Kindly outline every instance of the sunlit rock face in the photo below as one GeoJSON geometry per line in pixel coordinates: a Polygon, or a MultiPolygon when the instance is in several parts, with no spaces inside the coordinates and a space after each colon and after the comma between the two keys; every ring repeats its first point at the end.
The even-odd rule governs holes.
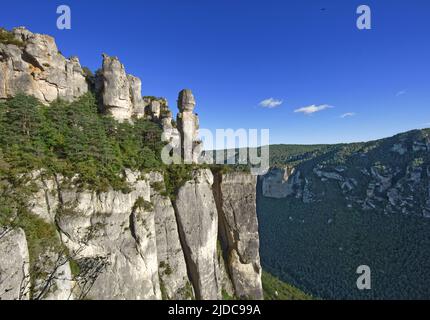
{"type": "MultiPolygon", "coordinates": [[[[44,169],[23,173],[22,177],[33,191],[25,199],[29,221],[40,223],[46,243],[35,251],[32,241],[32,230],[0,225],[0,299],[39,299],[44,300],[101,299],[220,299],[224,295],[261,299],[261,271],[259,259],[258,225],[255,209],[255,178],[248,174],[227,175],[214,185],[214,176],[211,170],[194,165],[188,174],[191,178],[178,181],[160,168],[142,172],[123,169],[121,174],[128,186],[122,191],[109,186],[98,192],[79,184],[79,174],[65,177],[44,169]]],[[[21,93],[33,96],[47,105],[57,99],[73,101],[89,92],[95,95],[102,111],[120,122],[128,121],[135,124],[139,117],[154,122],[163,130],[162,139],[187,163],[198,164],[202,144],[198,137],[199,122],[194,110],[196,103],[192,92],[186,89],[179,92],[177,125],[166,99],[151,96],[141,97],[142,85],[140,79],[127,73],[118,58],[104,55],[102,66],[94,75],[82,68],[77,58],[66,59],[58,50],[53,37],[34,34],[24,28],[16,28],[12,33],[18,44],[0,44],[0,100],[12,98],[21,93]]]]}
{"type": "Polygon", "coordinates": [[[22,46],[18,46],[13,44],[0,44],[0,99],[5,99],[13,97],[19,93],[23,93],[35,97],[45,104],[49,103],[59,98],[69,101],[73,100],[88,92],[89,88],[88,83],[80,64],[78,58],[74,57],[67,59],[60,53],[54,40],[51,36],[39,34],[35,34],[22,27],[15,28],[12,32],[16,39],[22,42],[22,46]]]}
{"type": "Polygon", "coordinates": [[[119,60],[117,57],[111,57],[103,53],[103,63],[101,71],[98,74],[99,91],[101,91],[102,101],[103,108],[117,120],[121,122],[126,120],[130,120],[132,116],[143,117],[145,113],[145,104],[141,94],[141,80],[133,75],[126,74],[124,65],[119,60]]]}
{"type": "Polygon", "coordinates": [[[190,89],[184,89],[179,93],[178,102],[178,106],[179,112],[177,116],[178,129],[181,135],[182,147],[182,156],[185,163],[198,163],[198,160],[202,146],[201,142],[198,138],[199,120],[197,114],[193,113],[196,103],[194,96],[190,89]]]}

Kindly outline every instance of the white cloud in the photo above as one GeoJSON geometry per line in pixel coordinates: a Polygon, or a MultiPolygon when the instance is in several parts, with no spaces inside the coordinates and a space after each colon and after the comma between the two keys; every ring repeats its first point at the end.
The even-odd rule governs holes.
{"type": "Polygon", "coordinates": [[[407,90],[402,90],[396,93],[396,97],[398,97],[407,93],[407,90]]]}
{"type": "Polygon", "coordinates": [[[313,105],[305,107],[304,107],[294,110],[295,113],[302,113],[308,115],[321,111],[331,108],[333,108],[335,107],[325,104],[321,105],[313,105]]]}
{"type": "Polygon", "coordinates": [[[347,112],[349,113],[345,113],[340,116],[342,118],[344,118],[356,116],[356,113],[352,112],[347,112]]]}
{"type": "Polygon", "coordinates": [[[281,100],[276,99],[272,98],[269,98],[264,100],[259,103],[260,106],[266,108],[275,108],[280,106],[281,104],[282,106],[283,101],[281,100]]]}

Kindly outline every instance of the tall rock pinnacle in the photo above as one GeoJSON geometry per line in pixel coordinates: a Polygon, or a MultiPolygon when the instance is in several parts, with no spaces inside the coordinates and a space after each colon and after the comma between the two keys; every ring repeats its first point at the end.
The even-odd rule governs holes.
{"type": "Polygon", "coordinates": [[[180,91],[178,99],[178,106],[179,112],[177,116],[178,129],[181,135],[182,147],[182,152],[184,163],[198,163],[199,154],[201,150],[202,142],[198,138],[198,134],[199,124],[198,115],[193,112],[196,104],[195,99],[190,89],[185,89],[180,91]]]}

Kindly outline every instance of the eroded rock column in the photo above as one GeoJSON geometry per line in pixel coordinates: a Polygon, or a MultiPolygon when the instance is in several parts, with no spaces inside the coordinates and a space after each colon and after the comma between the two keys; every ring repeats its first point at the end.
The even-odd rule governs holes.
{"type": "Polygon", "coordinates": [[[178,129],[181,135],[182,151],[182,156],[184,163],[190,164],[193,163],[198,163],[198,160],[202,146],[201,142],[198,138],[198,134],[199,122],[197,114],[193,113],[196,104],[195,99],[191,91],[192,90],[184,89],[179,93],[178,104],[179,112],[177,116],[178,129]]]}
{"type": "Polygon", "coordinates": [[[22,229],[18,228],[12,230],[0,227],[0,300],[28,300],[30,291],[29,258],[28,248],[25,234],[22,229]]]}
{"type": "Polygon", "coordinates": [[[213,176],[210,170],[206,169],[203,169],[194,171],[192,180],[188,181],[179,189],[175,205],[182,245],[186,259],[190,276],[198,299],[210,300],[219,298],[219,285],[217,282],[217,242],[218,216],[215,202],[212,191],[213,176]]]}

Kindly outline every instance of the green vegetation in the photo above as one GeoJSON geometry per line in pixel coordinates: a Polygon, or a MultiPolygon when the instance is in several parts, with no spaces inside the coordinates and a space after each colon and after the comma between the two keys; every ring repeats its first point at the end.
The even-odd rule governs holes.
{"type": "Polygon", "coordinates": [[[159,193],[163,193],[165,188],[164,183],[160,181],[156,181],[151,183],[151,188],[155,189],[153,190],[159,193]]]}
{"type": "Polygon", "coordinates": [[[14,35],[10,32],[3,28],[0,28],[0,43],[7,44],[5,45],[12,44],[21,47],[22,47],[25,45],[22,41],[15,39],[14,35]]]}
{"type": "Polygon", "coordinates": [[[105,191],[111,187],[117,190],[127,191],[123,169],[142,170],[158,168],[162,167],[160,156],[163,145],[161,141],[161,129],[154,123],[140,119],[135,119],[133,125],[127,122],[119,123],[110,117],[100,114],[97,110],[97,104],[95,98],[89,94],[72,103],[57,101],[48,107],[40,105],[36,98],[20,95],[0,105],[0,138],[2,161],[8,166],[7,170],[9,175],[26,174],[34,170],[43,169],[49,174],[58,174],[70,179],[77,175],[79,181],[73,181],[81,187],[98,191],[105,191]]]}
{"type": "Polygon", "coordinates": [[[163,300],[169,300],[166,290],[165,285],[162,279],[162,277],[159,277],[160,288],[162,299],[163,300]]]}
{"type": "Polygon", "coordinates": [[[29,270],[31,283],[30,290],[30,297],[33,297],[35,285],[38,280],[45,280],[48,275],[45,270],[47,269],[47,263],[52,263],[45,255],[50,252],[55,252],[59,253],[64,251],[64,248],[58,236],[54,225],[46,222],[40,218],[30,213],[24,208],[20,208],[13,222],[8,224],[12,228],[17,227],[22,228],[25,232],[29,253],[30,260],[29,263],[29,270]]]}
{"type": "MultiPolygon", "coordinates": [[[[295,163],[301,174],[302,179],[306,178],[316,201],[308,204],[292,196],[284,199],[263,198],[260,184],[257,191],[257,210],[259,217],[261,256],[263,268],[280,279],[318,297],[325,299],[421,299],[430,297],[429,277],[427,272],[430,268],[430,220],[422,217],[422,209],[428,199],[429,178],[427,170],[430,166],[430,153],[424,149],[414,151],[413,147],[417,141],[426,141],[430,135],[430,130],[415,130],[386,139],[364,143],[325,146],[311,156],[295,156],[306,160],[279,163],[282,165],[295,163]],[[377,193],[381,204],[374,209],[363,210],[361,205],[349,199],[365,199],[371,178],[370,167],[392,174],[392,187],[413,168],[419,167],[422,179],[410,188],[411,180],[402,181],[403,188],[402,199],[413,199],[408,207],[410,214],[396,213],[386,214],[382,208],[389,202],[386,193],[377,193]],[[313,169],[320,166],[326,171],[335,172],[336,168],[340,168],[342,176],[355,179],[357,183],[353,190],[343,193],[339,182],[332,180],[323,182],[313,173],[313,169]],[[357,267],[364,264],[372,269],[372,290],[359,291],[356,286],[357,275],[356,271],[357,267]],[[402,145],[408,152],[397,152],[392,150],[394,145],[402,145]],[[361,171],[367,169],[368,175],[361,171]]],[[[279,146],[275,158],[283,159],[281,149],[288,150],[289,146],[279,146]]],[[[304,150],[310,146],[303,146],[304,150]]]]}
{"type": "Polygon", "coordinates": [[[173,200],[175,200],[176,195],[179,188],[184,185],[186,181],[190,180],[192,177],[192,169],[196,166],[192,165],[184,165],[176,164],[178,165],[173,165],[165,167],[164,179],[166,187],[166,192],[162,195],[167,195],[173,200]]]}
{"type": "Polygon", "coordinates": [[[188,280],[186,284],[186,285],[178,291],[180,295],[186,299],[194,300],[195,298],[193,292],[193,288],[190,282],[188,280]]]}
{"type": "Polygon", "coordinates": [[[143,199],[145,198],[141,197],[138,197],[133,207],[133,211],[134,211],[138,209],[146,211],[152,211],[153,209],[153,204],[150,202],[143,199]]]}
{"type": "Polygon", "coordinates": [[[401,215],[385,215],[370,211],[362,212],[355,210],[346,210],[344,204],[330,201],[323,203],[303,204],[299,199],[273,199],[263,198],[260,193],[258,200],[261,252],[263,268],[281,279],[307,292],[324,299],[418,299],[430,296],[427,271],[430,267],[430,239],[428,235],[430,231],[430,220],[421,218],[401,215]],[[369,265],[372,271],[372,291],[358,291],[355,283],[358,276],[356,272],[357,267],[364,264],[369,265]]]}
{"type": "MultiPolygon", "coordinates": [[[[165,168],[160,159],[161,149],[165,144],[161,141],[161,129],[157,124],[141,119],[133,119],[133,123],[119,123],[112,118],[99,112],[96,100],[90,93],[73,102],[55,101],[49,106],[42,105],[33,97],[21,95],[0,104],[0,226],[19,227],[25,231],[30,253],[30,267],[32,281],[46,277],[39,268],[46,253],[53,252],[67,254],[58,237],[55,226],[30,213],[27,207],[29,197],[39,189],[32,180],[31,173],[37,171],[46,179],[52,179],[62,175],[64,187],[72,183],[79,188],[102,192],[112,188],[126,193],[130,191],[125,178],[125,169],[140,171],[157,170],[164,172],[172,192],[190,176],[190,167],[172,166],[165,168]]],[[[134,206],[148,210],[152,210],[152,204],[139,197],[134,206]]],[[[74,275],[80,273],[79,263],[71,259],[71,267],[74,275]]],[[[78,214],[71,208],[61,207],[58,214],[78,214]]],[[[98,231],[104,225],[95,225],[90,235],[98,231]]],[[[168,267],[166,273],[173,272],[168,267]]]]}
{"type": "Polygon", "coordinates": [[[159,270],[163,269],[163,274],[168,276],[172,274],[173,272],[173,271],[170,265],[164,261],[161,261],[159,265],[159,270]]]}
{"type": "Polygon", "coordinates": [[[71,273],[73,277],[74,278],[78,277],[81,273],[81,269],[78,262],[70,257],[69,259],[68,259],[71,271],[71,273]]]}
{"type": "Polygon", "coordinates": [[[228,293],[223,287],[222,292],[222,300],[237,300],[237,298],[228,294],[228,293]]]}
{"type": "Polygon", "coordinates": [[[263,271],[262,276],[262,282],[265,300],[313,300],[312,296],[306,294],[300,290],[280,280],[267,272],[263,271]]]}
{"type": "Polygon", "coordinates": [[[84,74],[87,78],[92,78],[94,77],[94,73],[87,67],[84,66],[83,68],[82,66],[82,70],[84,74]]]}

